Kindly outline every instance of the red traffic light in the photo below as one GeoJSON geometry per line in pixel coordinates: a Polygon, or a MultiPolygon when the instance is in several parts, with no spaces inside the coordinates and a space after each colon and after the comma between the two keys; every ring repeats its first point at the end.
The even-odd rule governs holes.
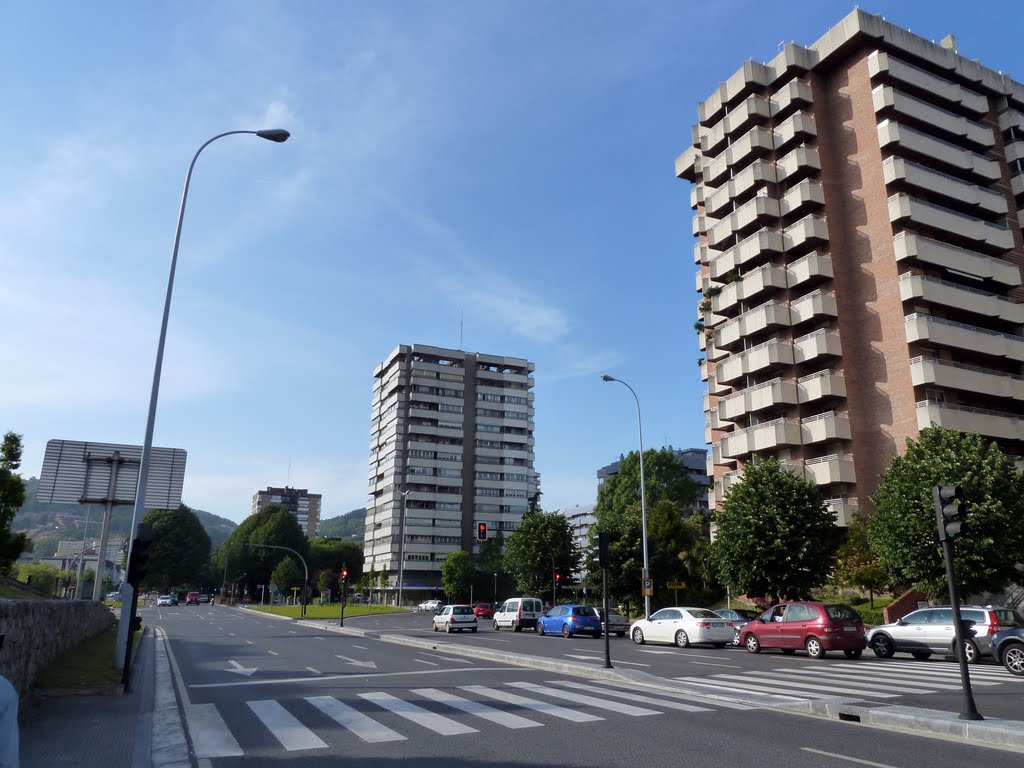
{"type": "Polygon", "coordinates": [[[478,524],[478,540],[487,540],[487,524],[483,522],[478,524]]]}
{"type": "Polygon", "coordinates": [[[555,579],[556,577],[556,581],[560,581],[560,574],[556,574],[555,579]]]}
{"type": "Polygon", "coordinates": [[[342,579],[347,579],[348,575],[348,572],[346,568],[341,571],[341,575],[342,579]]]}

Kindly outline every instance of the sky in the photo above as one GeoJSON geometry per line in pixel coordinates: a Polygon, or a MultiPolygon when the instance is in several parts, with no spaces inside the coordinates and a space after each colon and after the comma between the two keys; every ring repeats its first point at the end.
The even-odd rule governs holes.
{"type": "MultiPolygon", "coordinates": [[[[322,494],[325,519],[366,505],[372,370],[399,344],[425,344],[528,359],[535,363],[535,452],[545,510],[595,503],[597,469],[639,446],[636,405],[625,387],[600,381],[605,372],[630,383],[640,399],[644,447],[705,447],[689,186],[674,177],[674,159],[689,145],[698,104],[747,60],[770,61],[785,41],[809,46],[854,8],[840,2],[610,2],[606,0],[543,2],[250,2],[37,2],[0,4],[3,141],[0,148],[0,429],[24,436],[23,476],[40,476],[46,442],[52,438],[142,445],[178,207],[189,161],[204,141],[224,131],[284,127],[293,137],[280,145],[246,135],[225,137],[203,151],[192,178],[180,244],[153,444],[188,450],[183,502],[238,522],[248,514],[255,490],[285,484],[322,494]]],[[[1024,75],[1021,14],[1006,14],[1007,4],[892,1],[861,6],[930,40],[956,33],[961,53],[997,70],[1024,75]]]]}

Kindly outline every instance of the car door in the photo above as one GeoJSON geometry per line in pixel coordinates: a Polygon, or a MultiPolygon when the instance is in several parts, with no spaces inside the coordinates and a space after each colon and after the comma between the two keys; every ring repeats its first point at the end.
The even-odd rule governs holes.
{"type": "Polygon", "coordinates": [[[762,647],[769,648],[780,648],[782,626],[786,605],[777,605],[767,610],[760,616],[757,624],[756,635],[762,647]]]}
{"type": "Polygon", "coordinates": [[[912,612],[903,618],[900,623],[888,630],[893,640],[895,651],[910,652],[928,650],[927,635],[927,626],[932,609],[925,609],[912,612]]]}
{"type": "Polygon", "coordinates": [[[778,630],[778,647],[786,649],[798,649],[802,647],[804,637],[808,631],[808,627],[817,617],[817,612],[809,606],[798,603],[786,605],[781,624],[777,622],[778,630]]]}
{"type": "Polygon", "coordinates": [[[658,611],[650,617],[651,640],[657,642],[674,642],[674,633],[676,624],[681,620],[681,613],[677,610],[668,608],[658,611]]]}
{"type": "Polygon", "coordinates": [[[955,634],[952,608],[935,608],[930,613],[929,620],[925,627],[925,641],[928,649],[937,653],[949,652],[953,645],[955,634]]]}

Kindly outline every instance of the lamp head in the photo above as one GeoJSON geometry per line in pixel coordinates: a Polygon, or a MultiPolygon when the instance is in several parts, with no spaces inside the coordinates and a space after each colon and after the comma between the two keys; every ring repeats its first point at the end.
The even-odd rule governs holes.
{"type": "Polygon", "coordinates": [[[615,381],[617,380],[613,377],[609,375],[606,374],[601,377],[603,381],[608,382],[615,381]]]}
{"type": "Polygon", "coordinates": [[[290,137],[290,133],[286,130],[282,129],[264,129],[256,132],[256,135],[262,138],[278,143],[283,143],[290,137]]]}

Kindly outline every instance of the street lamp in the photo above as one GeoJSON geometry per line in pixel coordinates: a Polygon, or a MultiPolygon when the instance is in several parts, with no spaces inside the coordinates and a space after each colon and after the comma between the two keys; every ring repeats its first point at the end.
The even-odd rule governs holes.
{"type": "MultiPolygon", "coordinates": [[[[604,382],[617,382],[623,384],[632,394],[636,402],[639,438],[641,509],[642,513],[643,579],[649,579],[649,565],[647,531],[646,496],[645,492],[642,427],[640,404],[636,393],[628,383],[606,374],[601,377],[604,382]]],[[[645,618],[650,618],[650,595],[644,594],[645,618]]]]}
{"type": "Polygon", "coordinates": [[[404,541],[405,535],[404,531],[405,525],[407,499],[408,495],[414,493],[412,490],[398,491],[402,498],[400,524],[400,531],[399,529],[400,538],[398,588],[398,605],[399,609],[403,605],[404,571],[404,541]]]}
{"type": "MultiPolygon", "coordinates": [[[[249,134],[277,143],[285,142],[291,134],[283,129],[265,129],[256,131],[250,130],[238,130],[225,132],[214,136],[201,145],[193,157],[187,172],[180,204],[175,233],[158,344],[145,433],[139,467],[139,473],[129,539],[129,561],[137,523],[143,517],[156,411],[172,292],[183,220],[192,172],[200,154],[211,143],[228,135],[249,134]]],[[[114,662],[127,666],[129,659],[126,653],[122,655],[122,651],[127,645],[128,629],[133,611],[133,587],[126,585],[126,597],[123,601],[118,637],[118,650],[114,662]]]]}

